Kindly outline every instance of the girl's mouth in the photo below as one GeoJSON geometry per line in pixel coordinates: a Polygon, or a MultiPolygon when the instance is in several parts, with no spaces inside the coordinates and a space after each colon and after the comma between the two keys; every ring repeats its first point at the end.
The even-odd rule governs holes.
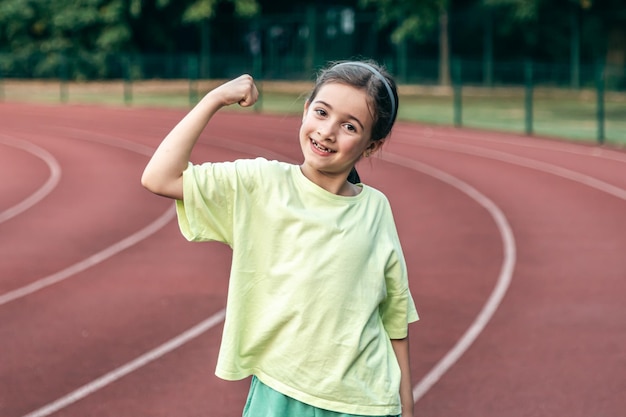
{"type": "Polygon", "coordinates": [[[314,147],[318,150],[325,153],[335,153],[336,151],[329,149],[323,146],[314,140],[312,138],[311,141],[314,147]]]}

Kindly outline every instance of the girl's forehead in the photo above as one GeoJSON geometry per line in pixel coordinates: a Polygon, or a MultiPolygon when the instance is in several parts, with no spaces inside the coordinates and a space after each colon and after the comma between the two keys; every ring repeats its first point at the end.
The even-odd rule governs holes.
{"type": "Polygon", "coordinates": [[[355,87],[347,84],[336,82],[327,83],[320,87],[313,102],[322,102],[330,106],[335,110],[350,113],[350,114],[357,113],[363,117],[371,118],[371,114],[369,102],[367,94],[364,89],[355,87]]]}
{"type": "Polygon", "coordinates": [[[320,87],[318,91],[317,96],[323,94],[327,95],[342,94],[348,93],[355,94],[362,97],[366,101],[367,96],[365,90],[345,83],[339,82],[327,82],[320,87]]]}

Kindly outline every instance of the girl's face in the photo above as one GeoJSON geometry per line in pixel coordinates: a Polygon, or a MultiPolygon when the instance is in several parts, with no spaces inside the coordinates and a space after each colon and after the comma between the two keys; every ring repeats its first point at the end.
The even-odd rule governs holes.
{"type": "Polygon", "coordinates": [[[303,173],[311,180],[321,186],[333,180],[345,182],[349,172],[366,151],[374,152],[382,145],[382,141],[371,142],[371,136],[373,121],[368,104],[368,98],[365,91],[345,84],[335,82],[323,85],[312,101],[305,104],[303,119],[299,137],[304,159],[302,167],[303,173]]]}

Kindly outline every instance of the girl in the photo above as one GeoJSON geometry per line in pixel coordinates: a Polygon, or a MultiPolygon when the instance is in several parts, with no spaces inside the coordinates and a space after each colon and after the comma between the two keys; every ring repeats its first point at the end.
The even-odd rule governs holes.
{"type": "Polygon", "coordinates": [[[408,324],[419,319],[409,290],[405,263],[389,203],[382,193],[364,184],[347,181],[357,161],[379,150],[392,128],[399,107],[395,83],[384,70],[372,62],[341,62],[322,71],[304,108],[299,137],[303,158],[301,166],[259,159],[197,165],[189,163],[191,150],[208,122],[220,108],[237,103],[244,107],[253,105],[259,95],[252,78],[246,74],[209,92],[167,135],[145,168],[141,183],[151,192],[175,199],[181,233],[190,241],[216,240],[229,244],[233,252],[226,316],[216,374],[223,379],[236,380],[254,376],[243,415],[253,417],[361,416],[414,415],[409,361],[408,324]]]}

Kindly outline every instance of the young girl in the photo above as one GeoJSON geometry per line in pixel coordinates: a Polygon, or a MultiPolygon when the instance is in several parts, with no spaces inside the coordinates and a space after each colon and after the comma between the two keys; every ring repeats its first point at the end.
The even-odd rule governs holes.
{"type": "Polygon", "coordinates": [[[216,373],[222,379],[237,380],[253,376],[244,416],[256,417],[363,416],[414,415],[409,361],[408,324],[418,318],[408,286],[406,267],[389,203],[382,193],[366,185],[347,181],[358,161],[378,151],[391,130],[399,107],[395,83],[384,70],[372,62],[355,61],[338,63],[321,72],[305,106],[298,138],[304,158],[300,166],[261,158],[195,165],[188,163],[193,146],[212,116],[222,107],[237,103],[244,107],[253,105],[259,96],[252,78],[246,74],[209,92],[163,140],[146,167],[141,182],[151,192],[175,199],[181,233],[191,241],[217,240],[228,244],[233,250],[227,310],[216,373]]]}

